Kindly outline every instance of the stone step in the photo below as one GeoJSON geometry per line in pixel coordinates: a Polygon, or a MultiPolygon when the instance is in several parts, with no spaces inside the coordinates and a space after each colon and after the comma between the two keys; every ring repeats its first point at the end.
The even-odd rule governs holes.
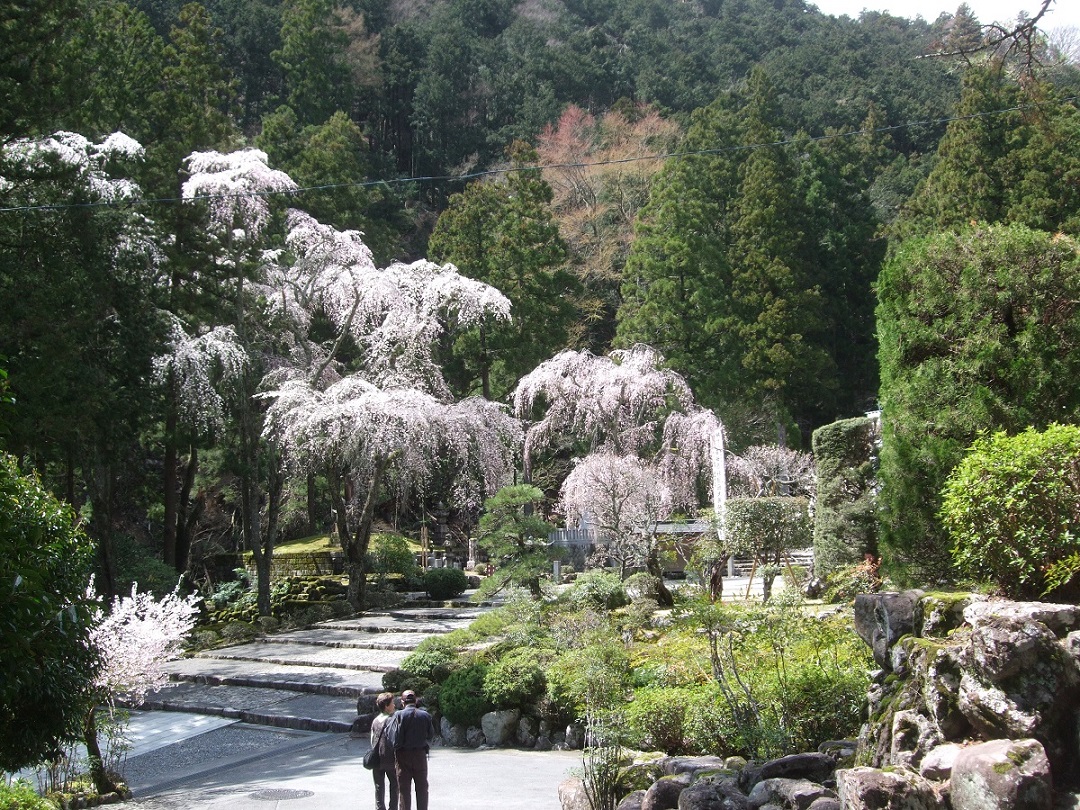
{"type": "Polygon", "coordinates": [[[278,634],[269,637],[265,640],[278,644],[287,644],[360,649],[411,651],[415,649],[425,636],[412,632],[399,632],[387,631],[376,633],[364,632],[353,629],[330,627],[323,627],[278,634]]]}
{"type": "Polygon", "coordinates": [[[339,696],[357,697],[363,694],[375,694],[382,691],[382,673],[378,671],[256,662],[234,659],[188,658],[170,662],[166,667],[170,680],[212,685],[240,686],[339,696]]]}
{"type": "Polygon", "coordinates": [[[234,719],[251,724],[318,732],[349,732],[357,716],[356,701],[354,696],[314,694],[274,688],[186,682],[176,682],[150,694],[141,708],[145,709],[202,714],[234,719]]]}
{"type": "Polygon", "coordinates": [[[359,670],[384,673],[399,667],[408,651],[400,649],[380,649],[334,646],[322,646],[311,644],[278,643],[271,637],[264,640],[197,653],[193,659],[230,660],[320,668],[331,668],[349,670],[359,670]]]}

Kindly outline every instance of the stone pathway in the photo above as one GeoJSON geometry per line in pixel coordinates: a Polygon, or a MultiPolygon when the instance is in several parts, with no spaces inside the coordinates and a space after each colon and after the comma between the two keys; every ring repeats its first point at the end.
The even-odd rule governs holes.
{"type": "Polygon", "coordinates": [[[205,652],[167,665],[171,683],[148,697],[144,709],[207,714],[253,724],[308,731],[349,732],[357,715],[357,697],[382,692],[382,674],[398,667],[403,659],[427,637],[465,627],[488,608],[472,606],[433,607],[419,606],[367,613],[354,618],[324,622],[307,629],[268,636],[252,642],[205,652]]]}

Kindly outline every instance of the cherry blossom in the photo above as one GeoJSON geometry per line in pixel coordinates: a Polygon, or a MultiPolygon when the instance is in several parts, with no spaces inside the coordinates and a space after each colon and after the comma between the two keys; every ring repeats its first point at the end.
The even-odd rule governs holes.
{"type": "Polygon", "coordinates": [[[75,172],[77,179],[96,201],[111,202],[136,198],[140,192],[138,186],[128,179],[112,177],[105,167],[113,159],[134,160],[143,157],[143,148],[136,141],[120,132],[113,133],[97,145],[79,133],[60,131],[44,139],[16,139],[0,148],[0,158],[9,176],[0,178],[0,189],[7,191],[19,184],[15,178],[46,171],[55,166],[65,167],[75,172]]]}
{"type": "Polygon", "coordinates": [[[243,243],[256,244],[270,219],[269,195],[293,191],[298,187],[286,173],[268,168],[266,153],[256,149],[246,149],[230,153],[212,151],[192,153],[185,161],[190,177],[182,186],[182,198],[190,201],[203,199],[208,202],[212,227],[219,237],[232,244],[243,243]]]}
{"type": "MultiPolygon", "coordinates": [[[[110,705],[120,698],[134,705],[142,704],[147,693],[163,687],[168,680],[163,664],[179,656],[183,641],[194,627],[200,599],[196,594],[182,598],[176,590],[158,600],[149,592],[140,592],[134,584],[130,596],[116,598],[91,634],[91,642],[101,655],[102,664],[93,685],[110,705]]],[[[88,596],[97,599],[92,582],[88,596]]]]}
{"type": "Polygon", "coordinates": [[[239,379],[248,364],[248,356],[232,326],[219,326],[196,336],[189,335],[178,320],[173,319],[167,353],[156,357],[153,364],[154,380],[161,385],[171,385],[174,391],[178,413],[185,424],[198,433],[205,433],[220,425],[224,417],[225,403],[215,384],[215,378],[226,383],[239,379]]]}

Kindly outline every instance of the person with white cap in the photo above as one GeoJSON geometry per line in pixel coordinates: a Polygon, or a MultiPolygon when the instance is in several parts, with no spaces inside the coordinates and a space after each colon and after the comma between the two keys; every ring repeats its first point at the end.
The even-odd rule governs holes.
{"type": "Polygon", "coordinates": [[[405,690],[401,696],[402,709],[395,713],[387,723],[386,730],[394,750],[398,793],[398,810],[411,810],[412,785],[415,784],[416,810],[428,810],[428,798],[429,794],[427,757],[434,734],[434,725],[430,714],[418,706],[415,691],[405,690]]]}

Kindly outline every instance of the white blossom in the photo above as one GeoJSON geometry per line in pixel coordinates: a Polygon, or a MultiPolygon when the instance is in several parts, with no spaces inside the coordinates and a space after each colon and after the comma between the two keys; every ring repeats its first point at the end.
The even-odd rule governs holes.
{"type": "Polygon", "coordinates": [[[733,456],[728,465],[733,493],[741,497],[794,496],[812,496],[814,489],[814,461],[810,454],[777,445],[750,446],[741,456],[733,456]]]}
{"type": "Polygon", "coordinates": [[[656,523],[670,516],[673,505],[672,493],[653,467],[639,458],[602,452],[591,454],[578,461],[562,485],[559,508],[571,524],[584,518],[596,528],[608,555],[622,562],[624,567],[644,565],[655,548],[656,523]]]}
{"type": "Polygon", "coordinates": [[[587,351],[567,350],[542,363],[520,381],[514,393],[514,412],[527,419],[537,407],[546,406],[545,414],[527,431],[525,453],[529,455],[550,443],[560,435],[569,434],[589,442],[594,449],[636,454],[655,441],[664,416],[672,410],[683,410],[693,407],[693,397],[684,379],[675,372],[662,367],[663,356],[649,347],[639,344],[630,349],[612,351],[608,357],[599,357],[587,351]]]}
{"type": "MultiPolygon", "coordinates": [[[[24,175],[47,170],[54,165],[66,167],[76,172],[76,181],[96,200],[110,202],[136,198],[140,192],[138,186],[128,179],[112,177],[106,170],[105,163],[112,158],[134,159],[143,155],[142,146],[121,132],[114,133],[99,144],[95,144],[81,134],[64,131],[60,131],[44,139],[16,139],[0,149],[0,158],[10,174],[24,175]]],[[[15,179],[1,178],[6,191],[16,186],[15,179]]]]}
{"type": "Polygon", "coordinates": [[[156,357],[153,362],[153,375],[159,385],[172,385],[180,418],[184,424],[198,433],[208,432],[221,424],[225,411],[225,402],[215,382],[227,384],[240,378],[248,364],[248,356],[232,326],[219,326],[196,336],[189,335],[178,320],[174,319],[171,327],[167,353],[156,357]]]}
{"type": "MultiPolygon", "coordinates": [[[[196,594],[182,598],[177,590],[158,600],[149,592],[138,593],[137,585],[133,585],[130,597],[115,598],[108,612],[91,632],[91,644],[101,653],[102,665],[93,685],[110,704],[121,698],[137,706],[143,702],[148,692],[161,688],[169,680],[163,664],[179,656],[183,640],[194,626],[200,597],[196,594]]],[[[88,597],[95,599],[92,582],[88,597]]]]}
{"type": "Polygon", "coordinates": [[[521,435],[520,424],[496,404],[473,399],[447,404],[420,390],[403,388],[383,389],[354,374],[321,391],[304,380],[292,380],[264,396],[273,400],[268,410],[264,435],[277,443],[289,463],[303,469],[315,469],[329,462],[344,466],[354,478],[365,481],[384,464],[386,474],[402,494],[424,486],[439,460],[451,459],[457,466],[455,501],[474,507],[501,485],[512,470],[521,435]]]}
{"type": "Polygon", "coordinates": [[[268,194],[296,191],[297,185],[286,173],[268,168],[266,153],[256,149],[246,149],[230,153],[212,151],[192,153],[185,161],[190,177],[182,186],[182,197],[186,200],[207,199],[212,227],[222,236],[229,235],[243,243],[255,244],[269,222],[270,210],[268,194]]]}

